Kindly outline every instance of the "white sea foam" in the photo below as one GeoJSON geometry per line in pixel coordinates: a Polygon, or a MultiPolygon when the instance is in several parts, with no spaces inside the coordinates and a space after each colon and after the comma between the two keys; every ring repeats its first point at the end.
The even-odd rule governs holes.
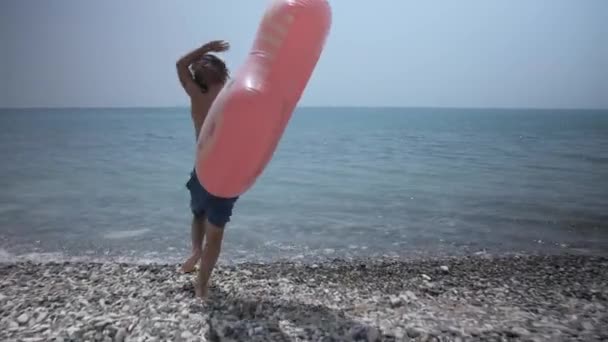
{"type": "Polygon", "coordinates": [[[130,238],[138,236],[143,235],[150,231],[150,229],[146,228],[142,228],[144,229],[129,230],[117,231],[111,231],[104,234],[103,237],[107,239],[121,239],[130,238]]]}

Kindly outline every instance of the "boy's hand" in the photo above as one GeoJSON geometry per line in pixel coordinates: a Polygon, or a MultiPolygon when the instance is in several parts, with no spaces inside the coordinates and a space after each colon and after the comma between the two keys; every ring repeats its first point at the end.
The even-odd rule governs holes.
{"type": "Polygon", "coordinates": [[[227,51],[230,47],[229,43],[225,41],[221,40],[217,40],[206,43],[204,46],[205,50],[212,52],[222,52],[227,51]]]}

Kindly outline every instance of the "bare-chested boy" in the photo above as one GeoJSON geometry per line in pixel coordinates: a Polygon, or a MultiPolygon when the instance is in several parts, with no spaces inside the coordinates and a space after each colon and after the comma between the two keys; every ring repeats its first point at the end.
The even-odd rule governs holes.
{"type": "MultiPolygon", "coordinates": [[[[190,206],[193,214],[192,225],[192,254],[183,264],[181,269],[185,272],[192,272],[197,264],[200,260],[199,270],[196,285],[196,295],[204,299],[207,295],[209,280],[220,253],[224,229],[232,214],[232,210],[238,198],[222,198],[212,195],[202,186],[193,169],[189,180],[186,184],[191,196],[190,206]]],[[[228,42],[218,40],[209,42],[179,59],[176,65],[179,79],[191,102],[191,112],[196,140],[211,105],[229,77],[228,69],[223,61],[212,53],[217,53],[229,50],[228,42]]]]}

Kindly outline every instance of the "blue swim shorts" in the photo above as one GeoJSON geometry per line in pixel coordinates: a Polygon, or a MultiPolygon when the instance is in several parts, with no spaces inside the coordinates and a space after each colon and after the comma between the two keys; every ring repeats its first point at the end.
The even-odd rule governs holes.
{"type": "Polygon", "coordinates": [[[198,179],[195,171],[193,170],[186,186],[190,193],[190,207],[194,216],[198,218],[206,217],[209,222],[221,228],[222,228],[229,222],[232,215],[233,208],[238,198],[239,197],[227,198],[218,197],[208,192],[201,184],[198,179]]]}

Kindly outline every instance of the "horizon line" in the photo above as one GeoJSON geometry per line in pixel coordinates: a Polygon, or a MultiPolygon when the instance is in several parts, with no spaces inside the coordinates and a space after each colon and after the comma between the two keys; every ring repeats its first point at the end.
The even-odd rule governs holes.
{"type": "MultiPolygon", "coordinates": [[[[593,111],[608,111],[608,107],[520,107],[496,106],[492,107],[472,106],[464,106],[460,107],[456,106],[410,106],[388,105],[363,105],[359,106],[355,105],[305,105],[303,106],[298,106],[293,110],[300,109],[325,109],[329,108],[334,109],[444,109],[477,110],[531,110],[554,111],[574,110],[593,111]]],[[[75,110],[96,110],[119,109],[175,109],[188,108],[188,105],[176,105],[172,106],[26,106],[0,107],[0,110],[75,110]]]]}

